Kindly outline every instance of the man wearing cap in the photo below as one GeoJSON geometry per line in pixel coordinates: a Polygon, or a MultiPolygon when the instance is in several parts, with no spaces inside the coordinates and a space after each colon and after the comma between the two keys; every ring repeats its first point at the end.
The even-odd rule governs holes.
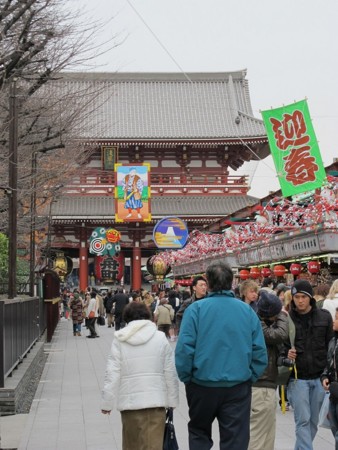
{"type": "Polygon", "coordinates": [[[295,339],[295,347],[291,348],[289,343],[286,349],[288,358],[295,361],[295,367],[292,372],[288,386],[288,398],[293,409],[296,428],[296,439],[295,450],[313,450],[312,443],[317,432],[319,413],[325,394],[320,381],[320,377],[326,365],[326,359],[329,342],[333,335],[332,326],[332,318],[329,312],[316,307],[316,302],[313,296],[313,288],[307,280],[296,280],[291,289],[292,299],[289,314],[295,325],[296,332],[295,339]]]}
{"type": "Polygon", "coordinates": [[[276,421],[276,390],[277,386],[276,382],[278,374],[277,361],[279,354],[279,348],[288,338],[288,324],[287,313],[282,310],[282,304],[279,298],[275,295],[265,290],[262,290],[257,305],[257,314],[260,319],[268,354],[268,365],[261,377],[253,384],[250,421],[250,437],[249,450],[273,450],[274,448],[276,421]]]}

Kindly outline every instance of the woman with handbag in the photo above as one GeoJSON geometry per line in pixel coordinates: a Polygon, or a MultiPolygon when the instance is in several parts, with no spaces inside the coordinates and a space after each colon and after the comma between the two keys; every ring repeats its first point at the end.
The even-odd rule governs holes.
{"type": "Polygon", "coordinates": [[[336,308],[335,317],[333,324],[334,337],[330,340],[327,356],[327,365],[321,377],[322,384],[325,390],[330,392],[329,412],[328,416],[330,423],[331,430],[335,439],[335,449],[338,450],[338,308],[336,308]]]}
{"type": "Polygon", "coordinates": [[[98,316],[98,304],[96,292],[92,291],[90,295],[91,296],[87,309],[87,316],[86,325],[90,332],[90,335],[86,337],[88,338],[94,338],[99,337],[96,332],[95,328],[95,324],[98,316]]]}
{"type": "Polygon", "coordinates": [[[72,318],[73,326],[73,335],[76,336],[81,336],[81,325],[83,321],[83,304],[82,299],[79,294],[78,292],[74,292],[72,300],[71,299],[69,307],[70,306],[72,318]]]}
{"type": "Polygon", "coordinates": [[[123,431],[122,432],[122,450],[158,450],[163,448],[164,433],[166,418],[166,409],[178,406],[178,382],[172,349],[164,334],[156,329],[156,325],[152,322],[150,309],[143,303],[132,302],[125,307],[123,314],[123,318],[127,326],[115,332],[110,354],[108,360],[103,389],[101,410],[103,414],[110,414],[114,404],[121,413],[123,431]]]}

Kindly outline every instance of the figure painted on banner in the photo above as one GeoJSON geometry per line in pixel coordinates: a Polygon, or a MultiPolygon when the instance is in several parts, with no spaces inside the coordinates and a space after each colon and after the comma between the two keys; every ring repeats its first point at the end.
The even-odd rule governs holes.
{"type": "Polygon", "coordinates": [[[141,178],[137,173],[135,168],[131,168],[129,172],[122,181],[122,185],[124,193],[124,197],[125,203],[124,208],[128,210],[127,219],[132,217],[133,210],[136,210],[138,219],[143,219],[140,211],[143,206],[141,199],[144,184],[141,178]]]}

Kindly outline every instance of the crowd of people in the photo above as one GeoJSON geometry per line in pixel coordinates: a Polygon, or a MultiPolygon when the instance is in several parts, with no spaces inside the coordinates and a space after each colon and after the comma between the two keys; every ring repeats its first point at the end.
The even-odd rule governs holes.
{"type": "Polygon", "coordinates": [[[102,296],[90,287],[85,293],[73,292],[64,303],[64,314],[71,312],[74,336],[81,335],[81,324],[84,320],[91,337],[97,337],[96,323],[98,316],[105,315],[108,326],[115,330],[111,351],[109,356],[102,395],[102,413],[109,414],[114,404],[121,413],[123,432],[123,450],[159,450],[162,445],[166,414],[166,409],[178,407],[178,379],[184,383],[189,410],[189,450],[206,450],[212,447],[212,423],[217,417],[220,434],[220,449],[274,450],[277,399],[285,410],[292,407],[295,424],[295,450],[311,450],[318,427],[319,415],[326,391],[330,392],[329,418],[337,450],[338,444],[338,279],[330,285],[319,285],[314,288],[307,280],[298,279],[290,287],[266,277],[261,285],[255,280],[246,280],[234,289],[232,269],[225,264],[218,262],[209,266],[205,276],[198,276],[193,279],[191,290],[174,288],[155,293],[144,291],[125,293],[121,287],[102,296]],[[280,373],[286,366],[288,372],[286,385],[281,388],[280,373]],[[170,344],[177,340],[175,347],[170,344]]]}

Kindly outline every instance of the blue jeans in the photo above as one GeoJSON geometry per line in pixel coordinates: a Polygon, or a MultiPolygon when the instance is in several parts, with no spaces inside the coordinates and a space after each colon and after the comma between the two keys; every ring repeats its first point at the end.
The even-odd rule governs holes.
{"type": "Polygon", "coordinates": [[[335,449],[338,450],[338,404],[336,404],[331,401],[330,400],[329,413],[329,417],[331,428],[332,433],[335,439],[335,449]]]}
{"type": "Polygon", "coordinates": [[[298,379],[290,379],[288,386],[288,398],[292,407],[294,410],[294,417],[296,428],[296,441],[294,449],[297,450],[312,450],[313,446],[312,443],[316,435],[318,426],[319,412],[324,398],[325,392],[322,386],[319,378],[308,380],[298,379]]]}

